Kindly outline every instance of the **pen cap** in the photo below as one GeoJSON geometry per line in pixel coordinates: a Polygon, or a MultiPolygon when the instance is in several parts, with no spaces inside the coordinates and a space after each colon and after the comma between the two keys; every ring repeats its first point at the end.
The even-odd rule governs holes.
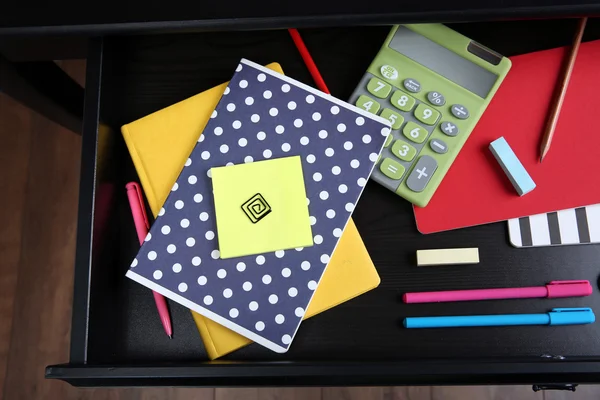
{"type": "Polygon", "coordinates": [[[586,324],[590,324],[595,322],[595,316],[593,312],[590,308],[556,308],[549,312],[548,314],[550,318],[550,325],[563,325],[586,324]]]}
{"type": "Polygon", "coordinates": [[[591,295],[592,291],[592,287],[589,281],[585,280],[572,280],[568,281],[553,281],[546,285],[547,291],[548,291],[547,298],[561,298],[568,297],[587,296],[591,295]]]}

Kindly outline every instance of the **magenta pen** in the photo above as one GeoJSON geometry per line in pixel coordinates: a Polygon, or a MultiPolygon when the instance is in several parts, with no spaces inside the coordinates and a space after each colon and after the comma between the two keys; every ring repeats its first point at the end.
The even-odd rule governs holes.
{"type": "Polygon", "coordinates": [[[565,280],[563,281],[552,281],[545,286],[533,287],[484,289],[445,291],[405,293],[402,300],[406,303],[423,303],[442,302],[469,301],[507,299],[541,298],[553,298],[576,297],[589,296],[592,292],[592,287],[589,281],[585,280],[565,280]]]}

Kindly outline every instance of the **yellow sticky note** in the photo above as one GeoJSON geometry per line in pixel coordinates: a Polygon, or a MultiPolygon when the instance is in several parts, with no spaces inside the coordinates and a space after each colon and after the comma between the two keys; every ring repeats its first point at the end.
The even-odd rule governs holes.
{"type": "Polygon", "coordinates": [[[300,156],[288,157],[230,166],[211,168],[212,180],[220,256],[224,259],[293,248],[313,246],[313,242],[300,156]]]}

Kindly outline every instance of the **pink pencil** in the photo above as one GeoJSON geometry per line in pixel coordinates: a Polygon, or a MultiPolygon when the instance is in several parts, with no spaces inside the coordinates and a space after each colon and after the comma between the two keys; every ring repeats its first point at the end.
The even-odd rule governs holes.
{"type": "MultiPolygon", "coordinates": [[[[136,182],[131,182],[126,185],[128,198],[132,212],[137,233],[140,245],[142,245],[150,228],[148,219],[145,210],[140,187],[136,182]]],[[[167,335],[172,339],[172,329],[170,317],[165,298],[160,294],[153,291],[154,298],[162,324],[167,335]]]]}
{"type": "Polygon", "coordinates": [[[406,303],[423,303],[484,300],[503,299],[532,298],[556,298],[588,296],[592,293],[592,288],[590,282],[586,280],[567,280],[563,281],[553,281],[544,286],[536,287],[510,288],[486,289],[427,292],[405,293],[402,300],[406,303]]]}

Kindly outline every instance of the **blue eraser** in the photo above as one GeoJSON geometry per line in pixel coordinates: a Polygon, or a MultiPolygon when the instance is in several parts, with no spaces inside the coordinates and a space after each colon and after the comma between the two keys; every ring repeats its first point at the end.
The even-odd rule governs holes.
{"type": "Polygon", "coordinates": [[[534,189],[536,185],[515,154],[507,142],[504,137],[500,137],[491,143],[489,147],[490,150],[498,162],[509,179],[513,186],[521,197],[534,189]]]}

